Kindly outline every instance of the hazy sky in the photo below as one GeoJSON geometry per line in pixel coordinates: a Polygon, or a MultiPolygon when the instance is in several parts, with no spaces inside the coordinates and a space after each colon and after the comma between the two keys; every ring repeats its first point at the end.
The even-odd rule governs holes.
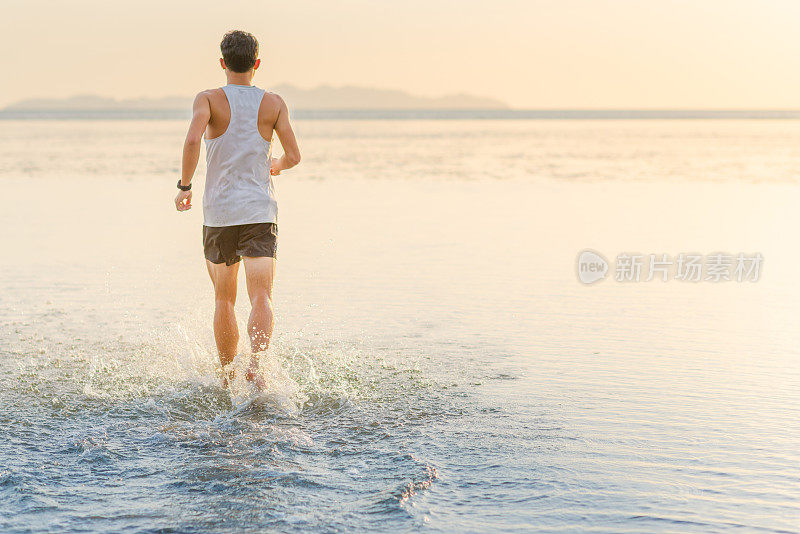
{"type": "Polygon", "coordinates": [[[0,44],[3,50],[0,107],[25,97],[65,96],[89,93],[119,97],[187,95],[225,82],[217,63],[219,39],[226,30],[236,28],[253,32],[261,41],[263,66],[255,82],[263,87],[288,82],[302,87],[347,84],[400,89],[426,96],[463,92],[498,98],[515,107],[643,108],[800,108],[800,0],[291,0],[138,0],[0,0],[0,44]]]}

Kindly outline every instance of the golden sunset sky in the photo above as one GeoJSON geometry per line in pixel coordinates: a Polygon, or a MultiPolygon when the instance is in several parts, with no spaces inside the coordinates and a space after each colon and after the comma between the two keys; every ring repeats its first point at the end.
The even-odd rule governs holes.
{"type": "Polygon", "coordinates": [[[263,66],[255,82],[264,87],[283,82],[305,87],[327,84],[401,89],[425,97],[461,92],[498,98],[516,108],[800,108],[800,0],[339,0],[333,1],[271,0],[136,0],[1,0],[0,42],[3,52],[3,82],[0,86],[0,107],[27,97],[55,97],[90,93],[120,98],[186,95],[225,83],[217,64],[219,39],[228,28],[251,31],[261,40],[263,66]]]}

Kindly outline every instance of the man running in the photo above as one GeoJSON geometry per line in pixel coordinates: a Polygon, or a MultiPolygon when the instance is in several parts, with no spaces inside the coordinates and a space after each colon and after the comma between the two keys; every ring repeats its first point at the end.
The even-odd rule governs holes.
{"type": "Polygon", "coordinates": [[[237,277],[240,258],[244,260],[247,290],[251,305],[248,329],[251,347],[251,357],[245,378],[260,387],[259,357],[268,347],[274,325],[272,291],[276,262],[277,232],[277,206],[272,177],[298,164],[300,153],[289,119],[287,106],[281,97],[252,85],[253,76],[260,65],[258,42],[252,34],[241,31],[230,31],[222,39],[220,64],[226,75],[227,86],[200,92],[193,102],[193,116],[183,148],[182,174],[177,186],[180,190],[175,200],[177,211],[186,211],[192,208],[191,181],[198,163],[201,141],[205,138],[207,168],[203,208],[204,218],[203,235],[205,258],[215,293],[214,335],[223,371],[223,387],[234,378],[232,363],[238,351],[239,334],[234,308],[237,292],[237,277]],[[271,142],[274,130],[285,152],[280,158],[271,158],[271,142]]]}

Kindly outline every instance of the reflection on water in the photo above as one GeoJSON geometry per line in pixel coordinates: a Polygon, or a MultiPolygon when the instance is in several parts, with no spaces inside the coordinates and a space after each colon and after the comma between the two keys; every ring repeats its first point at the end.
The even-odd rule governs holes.
{"type": "MultiPolygon", "coordinates": [[[[299,122],[305,163],[279,180],[281,238],[275,299],[278,325],[268,365],[272,387],[261,397],[236,383],[233,394],[219,387],[210,326],[212,296],[202,260],[199,209],[178,216],[171,205],[183,124],[176,122],[8,122],[0,137],[0,180],[6,201],[0,216],[0,377],[0,530],[225,532],[258,530],[387,531],[588,530],[614,531],[796,531],[800,520],[800,432],[796,268],[800,256],[783,235],[797,225],[796,156],[789,146],[800,138],[800,124],[793,121],[649,121],[625,122],[497,121],[299,122]],[[758,251],[766,257],[761,280],[754,284],[617,283],[609,279],[587,288],[575,279],[575,254],[588,247],[605,254],[758,251]],[[96,147],[91,154],[75,152],[75,143],[96,147]]],[[[247,317],[246,298],[236,305],[240,323],[247,317]]]]}

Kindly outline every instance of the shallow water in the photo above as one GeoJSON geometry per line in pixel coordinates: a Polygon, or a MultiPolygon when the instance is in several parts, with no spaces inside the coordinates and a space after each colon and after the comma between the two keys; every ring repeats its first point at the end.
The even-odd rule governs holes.
{"type": "MultiPolygon", "coordinates": [[[[795,532],[800,524],[800,369],[796,270],[800,257],[789,236],[798,227],[796,169],[800,167],[800,121],[297,121],[304,163],[279,178],[280,232],[275,302],[278,323],[269,363],[277,374],[268,395],[256,398],[238,383],[234,396],[218,387],[210,322],[213,303],[201,249],[200,179],[192,212],[178,215],[171,206],[184,125],[181,121],[4,121],[0,137],[0,227],[0,480],[0,530],[85,532],[359,531],[603,531],[607,532],[742,531],[795,532]],[[757,283],[604,282],[585,287],[575,279],[575,256],[586,247],[605,253],[761,252],[766,259],[757,283]]],[[[236,307],[242,327],[248,308],[242,297],[236,307]]]]}

